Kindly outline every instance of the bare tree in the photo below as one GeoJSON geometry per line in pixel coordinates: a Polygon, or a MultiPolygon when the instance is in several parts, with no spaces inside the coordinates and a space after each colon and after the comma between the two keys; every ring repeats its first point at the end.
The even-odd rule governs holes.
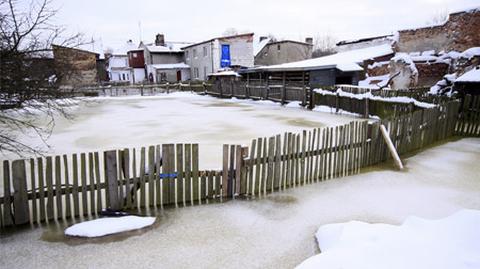
{"type": "Polygon", "coordinates": [[[76,34],[67,36],[65,27],[52,24],[53,19],[57,12],[52,6],[51,0],[0,0],[0,152],[13,152],[19,155],[26,153],[41,153],[40,148],[20,142],[17,138],[19,133],[35,132],[45,143],[54,126],[54,114],[68,116],[64,109],[64,101],[59,103],[58,99],[66,97],[65,93],[60,90],[56,82],[61,77],[67,74],[71,69],[68,65],[52,67],[49,72],[48,63],[53,62],[48,60],[52,58],[52,43],[67,47],[82,45],[82,34],[76,34]],[[35,118],[39,115],[46,115],[49,120],[41,125],[35,118]]]}
{"type": "Polygon", "coordinates": [[[325,56],[329,55],[334,54],[336,53],[335,48],[337,42],[337,38],[330,34],[326,33],[324,34],[317,34],[315,38],[314,39],[314,46],[312,56],[313,58],[325,56]]]}

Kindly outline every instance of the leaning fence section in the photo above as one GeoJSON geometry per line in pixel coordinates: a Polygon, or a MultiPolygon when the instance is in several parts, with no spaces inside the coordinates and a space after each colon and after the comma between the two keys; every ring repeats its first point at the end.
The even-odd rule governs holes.
{"type": "Polygon", "coordinates": [[[456,134],[463,136],[471,136],[480,137],[480,96],[475,96],[467,95],[462,99],[462,103],[458,123],[456,127],[456,134]]]}

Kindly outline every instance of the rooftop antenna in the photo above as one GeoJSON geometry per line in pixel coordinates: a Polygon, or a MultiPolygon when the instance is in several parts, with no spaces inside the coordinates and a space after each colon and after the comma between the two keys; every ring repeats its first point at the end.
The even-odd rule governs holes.
{"type": "Polygon", "coordinates": [[[141,21],[138,22],[139,32],[139,42],[142,42],[142,34],[141,21]]]}

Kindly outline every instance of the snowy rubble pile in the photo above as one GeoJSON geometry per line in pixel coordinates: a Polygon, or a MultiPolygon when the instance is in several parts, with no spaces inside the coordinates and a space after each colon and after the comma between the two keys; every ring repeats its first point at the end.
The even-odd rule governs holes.
{"type": "Polygon", "coordinates": [[[462,210],[446,218],[437,220],[428,220],[416,217],[408,217],[401,226],[385,224],[370,224],[358,221],[352,221],[344,223],[321,225],[316,234],[316,238],[322,253],[307,259],[297,267],[298,269],[321,268],[366,268],[373,269],[380,268],[402,269],[431,268],[442,269],[453,268],[457,269],[480,268],[480,210],[462,210]]]}
{"type": "Polygon", "coordinates": [[[89,221],[82,222],[71,226],[65,230],[65,235],[69,236],[84,237],[99,237],[107,235],[130,231],[143,228],[152,225],[155,221],[155,217],[125,216],[123,217],[116,217],[102,218],[89,221]]]}
{"type": "Polygon", "coordinates": [[[411,71],[412,75],[418,75],[418,71],[412,58],[409,54],[405,53],[396,53],[394,57],[390,59],[392,60],[390,61],[396,62],[400,62],[405,64],[408,65],[411,71]]]}

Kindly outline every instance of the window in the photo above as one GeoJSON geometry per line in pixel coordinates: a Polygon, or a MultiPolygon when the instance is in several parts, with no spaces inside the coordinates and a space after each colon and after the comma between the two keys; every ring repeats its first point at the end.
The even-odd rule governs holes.
{"type": "Polygon", "coordinates": [[[189,59],[189,52],[187,49],[185,52],[185,56],[188,61],[189,59]]]}
{"type": "Polygon", "coordinates": [[[123,80],[127,80],[125,78],[125,74],[122,74],[122,76],[123,80]]]}
{"type": "Polygon", "coordinates": [[[193,49],[193,58],[197,58],[196,51],[196,49],[193,49]]]}
{"type": "Polygon", "coordinates": [[[204,80],[208,79],[207,78],[207,68],[205,65],[203,72],[204,70],[204,80]]]}
{"type": "Polygon", "coordinates": [[[194,75],[193,73],[194,78],[198,78],[199,76],[199,72],[198,68],[195,67],[193,71],[194,71],[194,75]]]}
{"type": "Polygon", "coordinates": [[[277,50],[281,50],[281,45],[279,43],[277,46],[277,50]]]}
{"type": "Polygon", "coordinates": [[[137,58],[137,53],[133,53],[133,57],[136,58],[137,58]]]}
{"type": "Polygon", "coordinates": [[[206,46],[204,46],[203,49],[203,56],[206,57],[208,56],[208,51],[206,46]]]}

